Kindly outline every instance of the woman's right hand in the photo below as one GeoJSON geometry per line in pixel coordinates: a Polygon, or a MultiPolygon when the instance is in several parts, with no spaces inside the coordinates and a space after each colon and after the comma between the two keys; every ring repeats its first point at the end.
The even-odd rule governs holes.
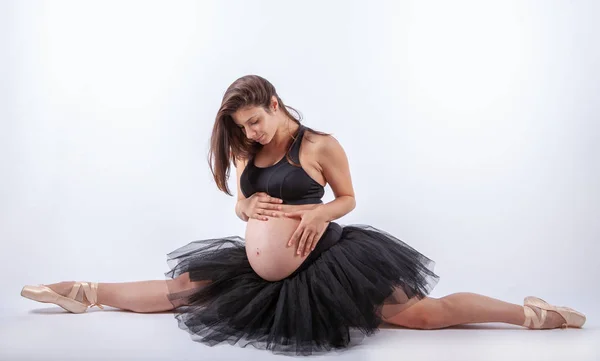
{"type": "Polygon", "coordinates": [[[242,213],[249,218],[266,221],[268,220],[267,216],[276,217],[281,213],[283,200],[273,197],[264,192],[256,192],[246,199],[239,201],[242,202],[240,209],[242,213]]]}

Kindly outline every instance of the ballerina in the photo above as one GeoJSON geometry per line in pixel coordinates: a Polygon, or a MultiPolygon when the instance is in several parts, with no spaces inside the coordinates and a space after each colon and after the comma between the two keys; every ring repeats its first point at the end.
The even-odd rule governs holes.
{"type": "Polygon", "coordinates": [[[225,93],[212,130],[209,164],[217,186],[222,191],[231,196],[227,183],[232,162],[236,168],[237,196],[235,214],[247,224],[244,237],[232,236],[194,241],[169,253],[167,279],[123,283],[69,282],[24,287],[20,295],[33,300],[56,304],[73,313],[84,313],[89,307],[106,305],[136,312],[147,313],[174,310],[179,326],[189,332],[193,339],[212,346],[224,342],[244,346],[249,345],[279,353],[306,355],[346,348],[375,333],[384,322],[415,329],[436,329],[468,323],[502,322],[534,329],[582,327],[586,320],[585,315],[570,308],[554,306],[537,297],[525,297],[523,306],[473,293],[463,292],[436,298],[428,296],[439,279],[434,270],[435,262],[391,234],[369,225],[340,225],[334,221],[353,211],[356,203],[347,157],[342,146],[332,135],[309,128],[289,112],[294,108],[285,105],[270,82],[260,76],[250,75],[235,80],[225,93]],[[328,184],[336,199],[325,204],[321,199],[328,184]]]}

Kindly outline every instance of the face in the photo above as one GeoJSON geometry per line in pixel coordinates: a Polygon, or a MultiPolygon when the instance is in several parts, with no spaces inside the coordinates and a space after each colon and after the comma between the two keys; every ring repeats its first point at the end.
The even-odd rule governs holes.
{"type": "Polygon", "coordinates": [[[231,115],[237,126],[240,127],[245,134],[247,138],[263,144],[268,144],[274,135],[277,128],[277,121],[272,111],[270,115],[264,108],[259,106],[260,107],[251,107],[240,109],[231,115]]]}

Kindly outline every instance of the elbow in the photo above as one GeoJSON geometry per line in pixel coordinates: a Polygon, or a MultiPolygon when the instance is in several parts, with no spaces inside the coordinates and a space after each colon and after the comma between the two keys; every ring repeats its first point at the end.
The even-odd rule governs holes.
{"type": "Polygon", "coordinates": [[[355,196],[349,196],[351,201],[350,202],[350,211],[354,210],[356,207],[356,200],[355,196]]]}
{"type": "Polygon", "coordinates": [[[240,201],[239,199],[236,203],[235,208],[235,213],[242,221],[246,222],[250,219],[241,211],[240,206],[240,201]]]}

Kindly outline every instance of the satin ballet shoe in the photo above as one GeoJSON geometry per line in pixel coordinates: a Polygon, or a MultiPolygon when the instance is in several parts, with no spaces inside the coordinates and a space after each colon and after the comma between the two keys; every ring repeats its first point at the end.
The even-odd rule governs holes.
{"type": "Polygon", "coordinates": [[[586,316],[582,313],[568,307],[554,306],[539,298],[531,296],[527,296],[524,300],[525,321],[523,326],[535,329],[540,329],[546,320],[548,311],[554,311],[564,318],[565,322],[559,327],[564,328],[572,327],[581,328],[586,321],[586,316]],[[535,313],[531,307],[538,307],[540,310],[540,317],[535,313]]]}
{"type": "Polygon", "coordinates": [[[57,293],[50,288],[41,284],[36,286],[28,285],[24,286],[21,292],[21,296],[36,301],[46,303],[53,303],[72,313],[84,313],[89,308],[96,306],[103,309],[103,306],[97,302],[97,295],[98,283],[79,282],[75,282],[68,296],[66,297],[57,293]],[[80,288],[82,289],[87,302],[82,302],[75,300],[80,289],[80,288]]]}

